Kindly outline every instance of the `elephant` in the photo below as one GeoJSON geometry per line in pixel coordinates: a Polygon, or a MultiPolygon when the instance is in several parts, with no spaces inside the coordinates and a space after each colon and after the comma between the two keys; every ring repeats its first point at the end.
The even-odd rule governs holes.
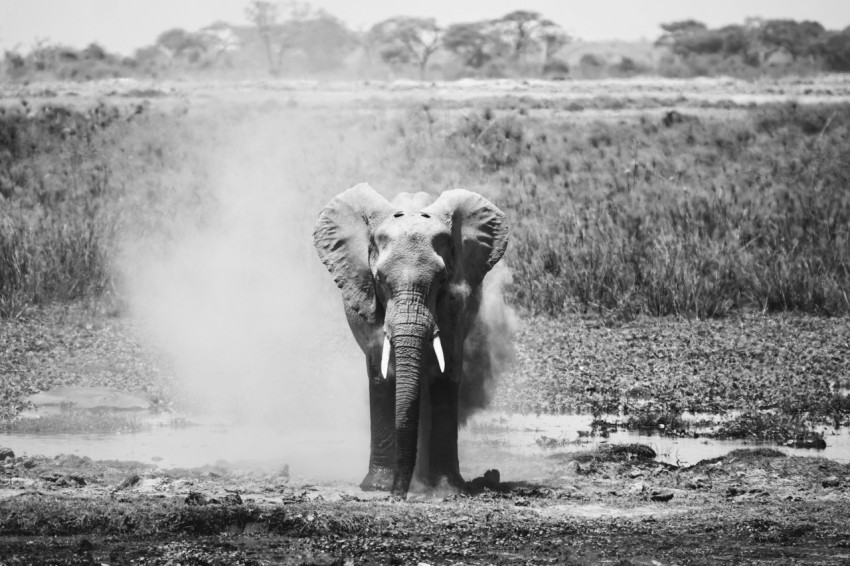
{"type": "Polygon", "coordinates": [[[312,238],[320,259],[340,288],[347,322],[366,359],[370,406],[371,438],[368,472],[359,487],[364,490],[390,491],[393,497],[406,498],[414,475],[432,486],[445,482],[459,491],[466,490],[458,462],[458,397],[463,365],[464,342],[480,306],[483,278],[503,256],[508,242],[508,227],[505,214],[480,194],[461,189],[446,190],[436,200],[426,193],[401,193],[391,203],[365,182],[338,194],[320,213],[312,238]]]}

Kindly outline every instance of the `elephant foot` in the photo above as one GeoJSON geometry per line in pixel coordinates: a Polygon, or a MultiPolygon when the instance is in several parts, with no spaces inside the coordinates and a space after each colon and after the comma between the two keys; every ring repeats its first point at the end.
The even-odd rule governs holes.
{"type": "Polygon", "coordinates": [[[459,494],[468,494],[468,488],[466,482],[457,470],[446,473],[440,473],[432,476],[432,482],[438,492],[447,489],[459,494]]]}
{"type": "Polygon", "coordinates": [[[394,498],[406,499],[412,478],[412,473],[405,474],[401,473],[396,474],[392,485],[391,494],[394,498]]]}
{"type": "Polygon", "coordinates": [[[390,491],[393,487],[394,469],[370,464],[370,468],[368,473],[360,484],[360,488],[365,491],[390,491]]]}

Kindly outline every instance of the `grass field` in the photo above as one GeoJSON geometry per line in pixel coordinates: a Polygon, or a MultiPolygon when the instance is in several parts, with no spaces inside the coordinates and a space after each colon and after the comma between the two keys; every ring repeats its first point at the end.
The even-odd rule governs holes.
{"type": "Polygon", "coordinates": [[[663,116],[639,113],[614,119],[586,117],[580,112],[531,111],[536,102],[511,99],[510,104],[468,102],[461,111],[436,104],[355,112],[350,106],[325,112],[275,105],[226,105],[196,110],[101,104],[83,110],[48,104],[34,111],[12,105],[0,117],[3,211],[0,221],[0,311],[8,318],[28,304],[95,298],[115,291],[115,277],[110,260],[127,233],[155,233],[166,239],[176,225],[207,219],[217,204],[205,172],[214,147],[247,123],[256,127],[262,151],[283,161],[291,188],[310,194],[299,201],[306,213],[356,179],[367,179],[389,194],[395,189],[436,191],[453,186],[471,187],[498,202],[512,220],[512,243],[506,262],[514,274],[510,303],[531,315],[594,311],[608,318],[628,320],[639,314],[712,318],[743,309],[835,315],[850,313],[850,202],[847,163],[850,158],[850,104],[799,105],[793,102],[698,115],[672,109],[663,116]],[[281,138],[315,160],[310,164],[296,162],[292,152],[272,151],[281,138]],[[275,132],[268,123],[289,130],[275,132]]]}

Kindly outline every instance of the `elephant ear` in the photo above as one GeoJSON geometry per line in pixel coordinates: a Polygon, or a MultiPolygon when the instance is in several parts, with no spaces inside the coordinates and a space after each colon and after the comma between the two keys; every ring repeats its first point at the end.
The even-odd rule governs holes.
{"type": "Polygon", "coordinates": [[[455,253],[455,261],[453,279],[465,281],[474,287],[481,284],[485,275],[502,257],[507,246],[508,236],[508,227],[505,214],[488,200],[476,193],[461,189],[457,189],[444,192],[434,203],[421,211],[441,220],[451,229],[455,253]]]}
{"type": "Polygon", "coordinates": [[[314,245],[322,262],[331,273],[337,286],[341,289],[346,309],[357,313],[369,323],[375,323],[377,307],[374,282],[369,263],[369,248],[371,232],[385,219],[395,212],[395,208],[383,197],[366,183],[361,183],[347,190],[336,197],[321,211],[313,235],[314,245]]]}

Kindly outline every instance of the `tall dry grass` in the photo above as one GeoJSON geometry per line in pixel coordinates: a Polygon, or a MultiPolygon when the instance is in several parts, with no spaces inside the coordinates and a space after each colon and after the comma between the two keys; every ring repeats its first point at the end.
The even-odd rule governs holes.
{"type": "Polygon", "coordinates": [[[569,310],[593,310],[625,319],[639,314],[717,317],[740,308],[805,312],[828,315],[850,312],[850,105],[803,107],[792,104],[736,112],[724,117],[688,117],[677,113],[636,119],[577,120],[570,116],[529,117],[521,110],[499,115],[487,112],[465,116],[447,138],[446,148],[477,173],[477,184],[497,198],[514,222],[513,243],[506,258],[515,273],[514,302],[532,312],[554,314],[569,310]]]}
{"type": "MultiPolygon", "coordinates": [[[[288,163],[299,184],[321,186],[322,198],[364,179],[385,190],[438,190],[462,185],[493,198],[508,214],[514,227],[506,261],[515,274],[510,299],[526,312],[556,315],[566,311],[596,311],[613,318],[631,318],[638,314],[719,317],[742,308],[835,315],[850,313],[850,105],[800,106],[789,104],[690,116],[675,113],[627,116],[531,110],[525,105],[510,109],[417,107],[359,112],[333,112],[305,121],[302,152],[288,163]],[[318,125],[323,133],[316,142],[308,131],[318,125]]],[[[119,241],[131,233],[161,236],[208,220],[216,206],[207,190],[206,151],[230,124],[261,118],[241,107],[200,114],[98,105],[84,112],[61,107],[4,109],[0,119],[0,316],[14,317],[29,305],[121,293],[113,263],[119,241]]],[[[265,112],[298,112],[281,105],[265,112]]]]}

